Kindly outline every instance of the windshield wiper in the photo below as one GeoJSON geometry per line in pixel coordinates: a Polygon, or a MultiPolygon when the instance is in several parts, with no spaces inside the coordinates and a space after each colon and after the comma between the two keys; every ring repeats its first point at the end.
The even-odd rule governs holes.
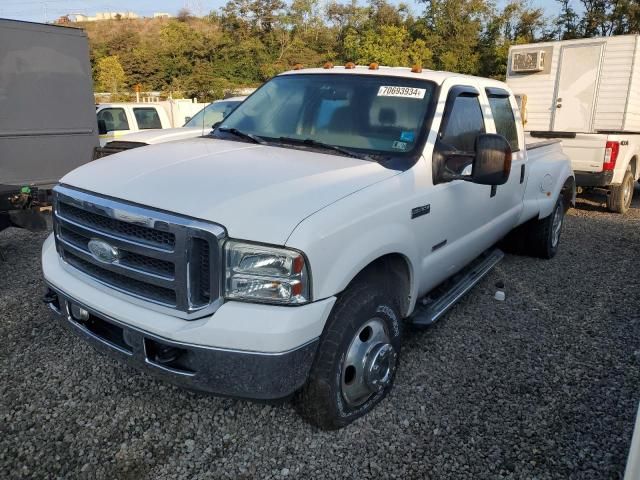
{"type": "Polygon", "coordinates": [[[362,154],[346,148],[318,141],[310,138],[302,139],[287,137],[279,137],[280,142],[285,142],[301,144],[335,151],[347,156],[364,160],[371,161],[375,161],[373,158],[365,154],[362,154]]]}
{"type": "Polygon", "coordinates": [[[237,129],[236,128],[218,127],[216,130],[226,133],[230,133],[238,137],[248,140],[258,144],[265,145],[268,143],[260,137],[253,134],[244,132],[237,129]]]}

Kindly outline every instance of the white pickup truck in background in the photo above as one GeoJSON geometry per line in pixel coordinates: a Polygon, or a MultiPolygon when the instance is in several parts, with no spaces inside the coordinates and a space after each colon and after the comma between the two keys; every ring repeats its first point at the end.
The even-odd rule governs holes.
{"type": "Polygon", "coordinates": [[[635,185],[640,176],[640,35],[624,35],[604,38],[594,38],[518,45],[510,48],[507,83],[526,103],[526,129],[532,137],[561,139],[564,151],[571,160],[578,189],[605,193],[609,210],[624,214],[630,207],[635,185]]]}
{"type": "Polygon", "coordinates": [[[574,176],[557,140],[527,146],[515,98],[505,84],[494,80],[419,69],[345,66],[341,69],[328,64],[324,68],[293,71],[274,77],[234,110],[210,136],[129,150],[91,163],[65,176],[55,191],[54,232],[43,245],[42,266],[48,289],[45,299],[63,325],[103,351],[182,386],[234,397],[273,400],[297,394],[297,405],[308,420],[324,429],[341,428],[374,408],[391,389],[399,362],[403,324],[430,325],[477,283],[503,256],[494,246],[499,241],[520,252],[551,259],[557,252],[565,212],[574,200],[574,176]]]}
{"type": "Polygon", "coordinates": [[[157,102],[133,102],[100,104],[96,106],[96,111],[100,142],[101,147],[108,142],[123,135],[150,129],[164,129],[181,127],[207,105],[189,100],[168,100],[157,102]]]}
{"type": "Polygon", "coordinates": [[[210,132],[214,124],[219,123],[241,103],[247,97],[231,97],[223,100],[216,100],[198,112],[181,127],[160,129],[150,129],[128,134],[118,140],[107,142],[104,146],[96,149],[95,158],[99,158],[133,148],[154,144],[203,136],[210,132]]]}

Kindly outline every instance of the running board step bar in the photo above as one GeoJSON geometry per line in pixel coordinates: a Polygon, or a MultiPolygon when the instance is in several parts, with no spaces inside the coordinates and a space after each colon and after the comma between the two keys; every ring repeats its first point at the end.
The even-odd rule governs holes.
{"type": "Polygon", "coordinates": [[[418,301],[413,314],[409,318],[410,323],[417,326],[427,326],[433,324],[499,263],[504,258],[504,253],[497,248],[492,250],[487,250],[464,269],[449,280],[440,285],[426,296],[418,301]]]}

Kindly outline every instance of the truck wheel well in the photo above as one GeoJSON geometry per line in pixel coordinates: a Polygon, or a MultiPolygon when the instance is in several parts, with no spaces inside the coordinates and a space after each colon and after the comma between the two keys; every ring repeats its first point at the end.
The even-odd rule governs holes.
{"type": "Polygon", "coordinates": [[[574,198],[575,184],[575,180],[573,177],[569,177],[565,182],[561,190],[560,194],[563,198],[563,202],[566,210],[571,207],[575,205],[574,198]]]}
{"type": "Polygon", "coordinates": [[[380,257],[370,263],[359,272],[351,281],[349,285],[359,281],[366,281],[369,279],[378,279],[383,278],[387,280],[384,283],[385,288],[388,288],[396,300],[401,313],[402,317],[406,316],[408,312],[410,302],[411,282],[411,272],[407,258],[403,255],[398,253],[392,253],[380,257]]]}
{"type": "Polygon", "coordinates": [[[634,180],[637,176],[638,170],[637,171],[638,165],[637,160],[638,160],[636,156],[634,156],[630,161],[630,165],[632,173],[634,177],[634,180]]]}

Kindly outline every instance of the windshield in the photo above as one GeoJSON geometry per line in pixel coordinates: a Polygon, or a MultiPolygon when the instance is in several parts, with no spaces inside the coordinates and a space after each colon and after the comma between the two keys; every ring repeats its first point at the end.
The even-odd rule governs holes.
{"type": "Polygon", "coordinates": [[[435,87],[433,83],[425,80],[396,77],[348,74],[297,74],[276,77],[259,89],[225,119],[220,129],[235,129],[270,141],[307,140],[382,155],[406,154],[414,150],[423,131],[428,109],[435,87]]]}
{"type": "Polygon", "coordinates": [[[221,121],[238,105],[243,102],[236,100],[232,101],[218,101],[210,104],[193,116],[183,127],[201,127],[210,128],[216,123],[221,121]]]}

